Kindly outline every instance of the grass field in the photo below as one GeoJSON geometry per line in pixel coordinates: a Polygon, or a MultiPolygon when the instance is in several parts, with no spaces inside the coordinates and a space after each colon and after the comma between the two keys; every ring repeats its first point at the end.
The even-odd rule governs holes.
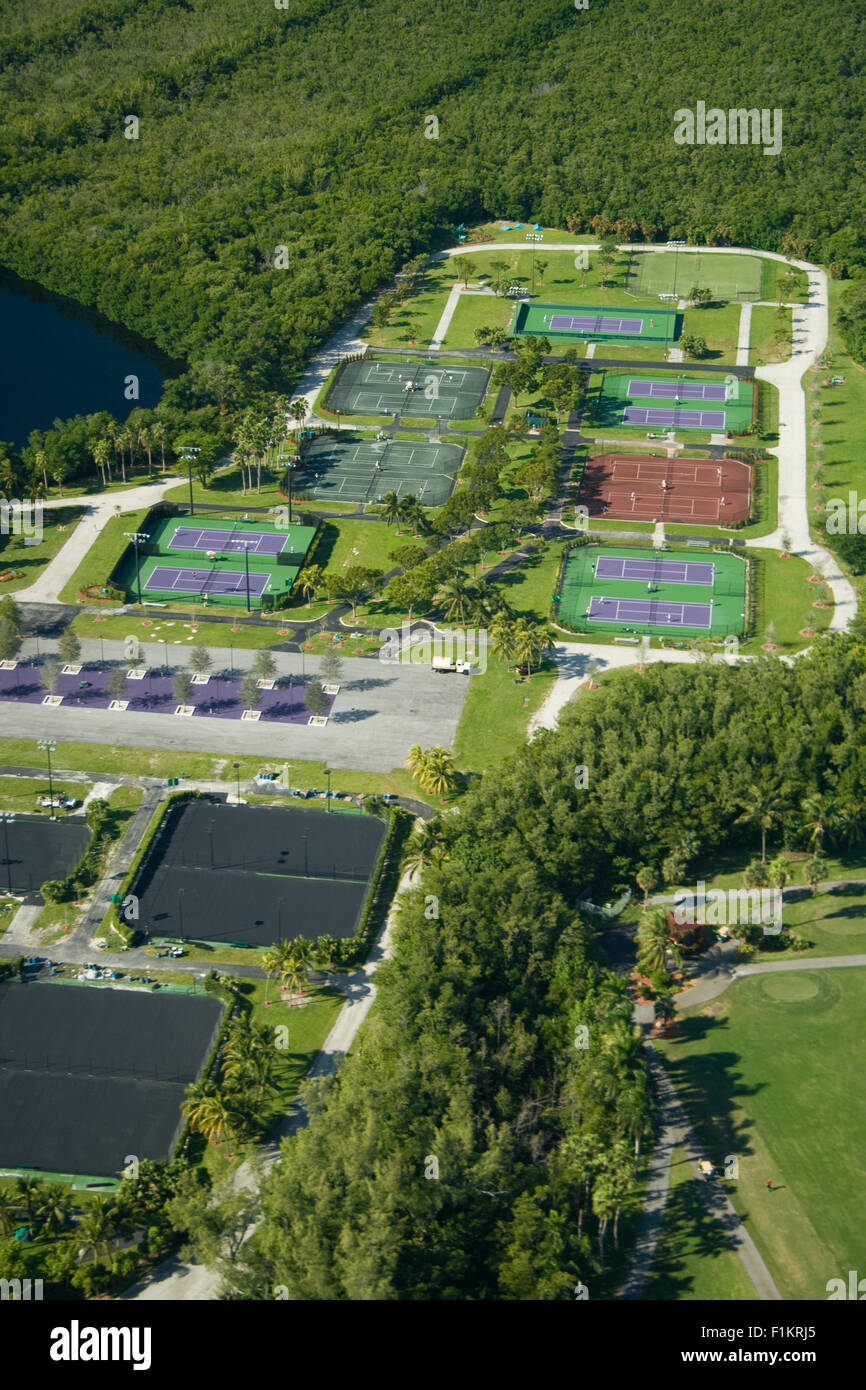
{"type": "Polygon", "coordinates": [[[782,558],[775,550],[761,548],[746,550],[754,562],[753,571],[758,602],[758,611],[755,637],[743,645],[742,650],[748,653],[757,652],[762,644],[769,641],[782,653],[800,650],[813,639],[803,635],[803,631],[820,632],[830,625],[833,614],[832,598],[828,598],[829,608],[816,609],[813,603],[820,600],[821,586],[807,582],[815,573],[805,560],[795,556],[782,558]]]}
{"type": "Polygon", "coordinates": [[[513,301],[508,298],[491,295],[462,294],[450,322],[443,345],[456,350],[476,347],[475,330],[481,327],[495,327],[507,331],[513,309],[513,301]]]}
{"type": "MultiPolygon", "coordinates": [[[[23,813],[50,816],[50,808],[41,808],[38,804],[38,798],[49,795],[49,780],[46,772],[44,777],[32,778],[6,776],[0,777],[0,809],[19,814],[23,813]]],[[[80,804],[90,789],[90,782],[64,782],[54,777],[53,781],[54,797],[75,797],[80,804]]],[[[67,813],[62,809],[54,813],[63,818],[67,813]]],[[[2,853],[2,837],[0,837],[0,853],[2,853]]]]}
{"type": "Polygon", "coordinates": [[[789,359],[792,352],[792,310],[788,307],[783,307],[781,313],[774,307],[760,305],[753,307],[751,319],[749,364],[776,363],[789,359]]]}
{"type": "Polygon", "coordinates": [[[697,1179],[683,1149],[676,1146],[672,1156],[671,1181],[661,1230],[650,1277],[643,1295],[644,1300],[688,1300],[745,1301],[756,1299],[758,1295],[727,1235],[701,1201],[700,1184],[704,1179],[697,1179]]]}
{"type": "MultiPolygon", "coordinates": [[[[816,508],[831,498],[843,498],[847,503],[849,490],[854,490],[860,500],[866,496],[866,439],[862,426],[866,411],[866,370],[854,362],[844,351],[844,345],[835,323],[839,303],[848,287],[844,282],[830,280],[831,327],[829,344],[831,365],[808,373],[804,383],[809,393],[810,483],[820,481],[820,487],[810,486],[807,493],[810,503],[810,522],[813,536],[835,553],[836,538],[826,531],[827,515],[816,508]],[[829,386],[829,380],[834,375],[844,376],[844,384],[829,386]]],[[[862,584],[862,577],[854,576],[855,586],[862,584]]]]}
{"type": "Polygon", "coordinates": [[[139,531],[151,508],[141,510],[111,517],[99,533],[72,577],[62,588],[58,596],[60,602],[71,603],[84,602],[79,598],[78,590],[93,584],[107,585],[108,578],[129,543],[124,533],[139,531]]]}
{"type": "MultiPolygon", "coordinates": [[[[726,305],[689,308],[684,312],[683,334],[693,334],[705,339],[707,346],[706,356],[700,360],[714,363],[735,362],[740,320],[740,306],[734,302],[726,305]]],[[[699,361],[694,358],[694,366],[699,366],[699,361]]]]}
{"type": "MultiPolygon", "coordinates": [[[[171,648],[177,646],[206,645],[210,647],[233,647],[254,649],[280,643],[289,629],[281,629],[275,625],[268,627],[244,623],[240,625],[202,621],[191,618],[187,621],[133,615],[113,616],[89,613],[78,615],[73,621],[72,627],[77,636],[117,641],[133,635],[143,642],[164,642],[171,648]]],[[[170,651],[168,655],[181,655],[170,651]]],[[[309,617],[305,608],[303,616],[309,617]]]]}
{"type": "MultiPolygon", "coordinates": [[[[29,538],[23,533],[0,534],[0,574],[8,569],[16,571],[16,577],[0,583],[0,597],[6,594],[15,593],[33,584],[69,538],[78,522],[84,514],[81,508],[45,508],[42,518],[42,537],[34,544],[24,544],[29,538]]],[[[35,520],[32,510],[28,528],[32,536],[35,520]]]]}
{"type": "Polygon", "coordinates": [[[739,1158],[739,1180],[725,1184],[731,1198],[767,1263],[784,1299],[825,1299],[827,1281],[862,1266],[866,1217],[851,1196],[866,1180],[866,1090],[860,1022],[865,971],[851,968],[777,974],[741,979],[714,1001],[681,1017],[677,1035],[657,1042],[671,1077],[711,1159],[720,1164],[729,1153],[739,1158]]]}

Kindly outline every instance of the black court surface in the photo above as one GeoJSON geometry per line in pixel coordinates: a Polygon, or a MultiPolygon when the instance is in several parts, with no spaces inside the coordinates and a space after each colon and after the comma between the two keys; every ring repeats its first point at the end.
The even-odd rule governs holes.
{"type": "Polygon", "coordinates": [[[215,1040],[223,1006],[212,996],[153,995],[136,990],[40,982],[0,984],[0,1167],[40,1169],[44,1172],[116,1177],[131,1155],[163,1162],[169,1158],[182,1128],[181,1108],[187,1085],[197,1078],[215,1040]]]}
{"type": "Polygon", "coordinates": [[[239,806],[201,800],[184,804],[168,812],[154,840],[152,850],[133,890],[139,898],[139,928],[155,936],[262,946],[301,935],[311,940],[326,933],[340,939],[354,936],[387,827],[376,817],[298,808],[239,806]]]}
{"type": "Polygon", "coordinates": [[[20,815],[0,828],[0,891],[9,890],[22,895],[38,893],[44,881],[65,878],[82,856],[89,842],[91,833],[83,818],[64,819],[62,810],[53,822],[49,817],[20,815]]]}

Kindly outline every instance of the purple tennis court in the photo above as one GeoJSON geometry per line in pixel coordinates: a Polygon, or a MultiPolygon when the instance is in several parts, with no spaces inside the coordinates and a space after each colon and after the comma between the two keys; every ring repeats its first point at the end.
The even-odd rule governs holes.
{"type": "Polygon", "coordinates": [[[687,410],[626,406],[623,413],[623,423],[628,424],[644,424],[652,426],[678,427],[687,428],[724,429],[726,422],[725,411],[687,410]]]}
{"type": "MultiPolygon", "coordinates": [[[[144,590],[169,591],[189,593],[245,594],[247,581],[244,571],[219,571],[213,570],[199,571],[188,568],[177,568],[165,566],[156,566],[143,585],[144,590]]],[[[269,585],[269,575],[249,573],[249,593],[259,597],[269,585]]]]}
{"type": "Polygon", "coordinates": [[[726,387],[724,383],[709,383],[663,380],[648,380],[633,379],[628,382],[627,395],[633,398],[661,398],[679,400],[726,401],[726,387]]]}
{"type": "Polygon", "coordinates": [[[644,323],[642,318],[624,318],[603,316],[552,314],[549,326],[553,331],[570,331],[596,333],[637,335],[643,332],[644,323]]]}
{"type": "Polygon", "coordinates": [[[247,545],[251,554],[278,555],[285,546],[287,537],[276,533],[256,532],[245,528],[241,534],[222,530],[193,527],[178,527],[168,543],[168,549],[241,553],[247,545]]]}
{"type": "Polygon", "coordinates": [[[588,621],[628,623],[648,625],[710,629],[711,624],[712,606],[708,604],[688,603],[654,600],[620,599],[602,596],[592,596],[586,616],[588,621]]]}
{"type": "Polygon", "coordinates": [[[596,563],[594,574],[597,579],[633,580],[645,583],[655,581],[679,584],[714,585],[715,567],[712,562],[697,562],[650,558],[638,559],[629,557],[601,556],[596,563]]]}

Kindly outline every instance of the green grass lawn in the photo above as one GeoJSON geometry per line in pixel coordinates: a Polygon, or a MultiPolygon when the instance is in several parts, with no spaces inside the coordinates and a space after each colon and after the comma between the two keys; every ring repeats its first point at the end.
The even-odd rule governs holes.
{"type": "Polygon", "coordinates": [[[754,364],[768,364],[777,363],[788,359],[792,352],[792,309],[784,305],[780,314],[776,307],[756,306],[752,309],[749,363],[754,364]]]}
{"type": "MultiPolygon", "coordinates": [[[[14,777],[0,777],[0,807],[5,811],[51,816],[50,808],[41,808],[38,804],[38,798],[49,795],[49,781],[47,774],[36,778],[14,777]]],[[[90,789],[90,782],[64,782],[54,777],[53,782],[54,796],[75,797],[80,805],[90,789]]],[[[34,742],[32,747],[35,753],[35,760],[42,761],[45,755],[39,753],[34,742]]],[[[59,814],[65,817],[65,812],[61,810],[59,814]]]]}
{"type": "Polygon", "coordinates": [[[684,310],[682,335],[693,334],[704,338],[707,344],[707,355],[699,360],[714,363],[728,361],[735,362],[740,319],[740,304],[728,303],[717,307],[695,308],[684,310]]]}
{"type": "MultiPolygon", "coordinates": [[[[0,535],[0,573],[8,569],[16,571],[16,577],[0,583],[0,596],[17,592],[33,583],[70,537],[84,512],[80,508],[44,509],[42,520],[42,537],[34,544],[24,544],[28,538],[24,533],[0,535]]],[[[29,530],[33,529],[35,518],[31,515],[29,530]]]]}
{"type": "MultiPolygon", "coordinates": [[[[230,506],[268,507],[280,505],[287,506],[287,497],[280,494],[276,485],[283,473],[275,474],[262,471],[261,492],[255,486],[244,494],[241,484],[241,473],[239,468],[233,466],[214,473],[207,487],[195,479],[193,485],[194,503],[216,507],[223,503],[230,506]]],[[[166,491],[165,500],[185,504],[189,501],[188,483],[183,483],[166,491]]]]}
{"type": "Polygon", "coordinates": [[[481,327],[495,327],[507,331],[513,312],[513,300],[502,296],[462,294],[460,298],[448,328],[443,345],[453,349],[476,348],[475,329],[481,327]]]}
{"type": "Polygon", "coordinates": [[[701,1184],[706,1180],[696,1178],[684,1150],[676,1146],[672,1158],[671,1181],[661,1230],[651,1273],[643,1295],[644,1300],[678,1301],[683,1300],[744,1301],[756,1299],[758,1295],[729,1237],[701,1200],[701,1184]]]}
{"type": "MultiPolygon", "coordinates": [[[[831,323],[829,345],[831,365],[808,373],[803,382],[808,391],[810,485],[807,495],[810,506],[810,521],[813,537],[834,552],[836,537],[826,531],[827,514],[817,509],[831,498],[843,498],[847,506],[849,490],[853,490],[859,499],[866,496],[866,440],[862,426],[866,411],[866,370],[854,362],[844,351],[844,345],[836,325],[836,315],[840,301],[847,287],[844,282],[829,280],[831,323]],[[829,382],[833,375],[844,376],[844,384],[830,387],[829,382]],[[816,409],[819,415],[818,426],[812,423],[816,409]],[[821,462],[820,471],[814,466],[821,462]],[[820,479],[820,487],[813,486],[820,479]]],[[[863,577],[854,577],[855,587],[859,589],[863,577]]],[[[840,560],[844,572],[850,572],[840,560]]]]}
{"type": "Polygon", "coordinates": [[[389,524],[379,520],[371,521],[346,519],[322,522],[314,560],[332,574],[353,566],[376,569],[386,572],[396,567],[389,553],[396,548],[413,542],[413,532],[403,525],[389,524]]]}
{"type": "MultiPolygon", "coordinates": [[[[142,642],[167,642],[169,659],[184,656],[174,648],[201,644],[211,647],[246,649],[257,649],[282,642],[290,627],[264,626],[242,623],[216,623],[196,620],[191,617],[189,621],[163,619],[156,616],[143,618],[130,614],[115,616],[88,613],[77,615],[71,626],[78,637],[111,640],[121,640],[134,635],[142,642]]],[[[305,609],[303,617],[309,617],[305,609]]]]}
{"type": "Polygon", "coordinates": [[[864,970],[852,968],[775,974],[739,979],[720,997],[681,1016],[676,1034],[657,1043],[670,1075],[710,1157],[720,1165],[728,1154],[739,1157],[739,1179],[725,1184],[730,1196],[764,1257],[784,1299],[825,1299],[827,1281],[861,1267],[866,1227],[862,1206],[850,1198],[866,1180],[866,1101],[861,1020],[864,970]]]}
{"type": "Polygon", "coordinates": [[[67,603],[81,602],[77,590],[92,584],[107,585],[109,576],[129,543],[124,533],[139,530],[150,508],[111,517],[99,533],[72,577],[63,587],[58,595],[59,601],[67,603]]]}
{"type": "Polygon", "coordinates": [[[812,944],[806,951],[759,950],[752,958],[757,961],[763,961],[844,955],[866,955],[866,885],[861,892],[853,891],[846,893],[822,893],[783,905],[783,925],[790,928],[797,937],[812,944]]]}
{"type": "Polygon", "coordinates": [[[752,549],[745,551],[754,561],[752,573],[757,587],[758,607],[755,636],[743,645],[742,650],[747,653],[758,652],[764,643],[771,641],[781,653],[799,650],[811,641],[813,637],[801,635],[804,630],[818,632],[828,627],[833,615],[832,599],[827,608],[817,609],[812,605],[819,600],[820,586],[807,581],[815,572],[806,561],[796,556],[784,557],[773,549],[752,549]]]}

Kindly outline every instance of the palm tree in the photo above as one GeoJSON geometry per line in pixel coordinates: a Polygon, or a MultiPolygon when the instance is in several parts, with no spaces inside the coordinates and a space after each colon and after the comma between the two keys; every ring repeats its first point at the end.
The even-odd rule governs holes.
{"type": "Polygon", "coordinates": [[[91,452],[95,463],[100,473],[101,477],[102,486],[106,487],[106,467],[108,467],[110,477],[110,462],[111,446],[108,440],[101,438],[94,443],[91,447],[91,452]]]}
{"type": "Polygon", "coordinates": [[[9,1187],[1,1187],[0,1192],[0,1229],[7,1240],[12,1234],[14,1229],[19,1223],[19,1214],[21,1210],[21,1200],[9,1187]]]}
{"type": "Polygon", "coordinates": [[[771,860],[768,867],[770,879],[774,887],[783,890],[790,875],[790,866],[788,860],[782,855],[778,855],[771,860]]]}
{"type": "Polygon", "coordinates": [[[308,609],[311,605],[311,597],[317,594],[324,581],[324,569],[319,565],[310,565],[303,569],[298,578],[298,587],[307,600],[308,609]]]}
{"type": "Polygon", "coordinates": [[[635,880],[638,886],[644,893],[643,909],[647,907],[649,892],[657,885],[657,878],[654,871],[649,866],[642,866],[637,872],[635,876],[635,880]]]}
{"type": "Polygon", "coordinates": [[[626,1088],[620,1090],[616,1103],[616,1116],[624,1133],[633,1141],[635,1162],[639,1160],[641,1140],[643,1136],[651,1132],[652,1101],[647,1089],[645,1073],[639,1072],[631,1078],[626,1088]]]}
{"type": "Polygon", "coordinates": [[[152,476],[152,453],[154,442],[153,434],[149,426],[143,424],[138,430],[137,437],[139,446],[144,449],[147,455],[148,467],[148,477],[152,476]]]}
{"type": "Polygon", "coordinates": [[[515,654],[513,634],[514,623],[502,615],[498,615],[491,624],[489,631],[489,638],[492,644],[506,662],[506,667],[510,666],[515,654]]]}
{"type": "Polygon", "coordinates": [[[40,1183],[41,1195],[36,1211],[36,1216],[44,1233],[50,1235],[56,1234],[65,1226],[69,1212],[69,1192],[63,1183],[40,1183]]]}
{"type": "Polygon", "coordinates": [[[427,755],[422,749],[420,745],[416,743],[409,748],[405,764],[413,778],[420,781],[422,773],[426,767],[427,755]]]}
{"type": "Polygon", "coordinates": [[[777,803],[777,784],[775,780],[771,785],[763,787],[753,783],[749,785],[744,797],[739,799],[739,804],[744,808],[734,823],[746,823],[758,825],[761,830],[762,864],[767,864],[766,845],[767,832],[780,819],[780,812],[777,803]]]}
{"type": "Polygon", "coordinates": [[[448,620],[455,620],[462,623],[466,618],[468,609],[471,605],[475,592],[474,586],[467,581],[463,572],[459,571],[445,583],[439,594],[438,600],[448,620]]]}
{"type": "Polygon", "coordinates": [[[337,952],[337,941],[331,934],[323,934],[317,938],[314,947],[314,959],[318,968],[325,969],[330,967],[337,952]]]}
{"type": "Polygon", "coordinates": [[[829,872],[829,866],[827,862],[819,853],[814,856],[804,864],[804,875],[814,897],[817,892],[817,885],[826,878],[829,872]]]}
{"type": "Polygon", "coordinates": [[[448,856],[448,850],[440,828],[432,822],[426,822],[420,830],[414,830],[407,843],[407,850],[404,862],[404,868],[411,873],[418,873],[430,865],[440,866],[448,856]]]}
{"type": "Polygon", "coordinates": [[[297,398],[289,407],[289,413],[295,421],[298,428],[306,418],[309,412],[309,404],[306,398],[297,398]]]}
{"type": "Polygon", "coordinates": [[[165,424],[161,421],[158,421],[151,426],[151,436],[155,445],[159,446],[161,453],[161,469],[163,476],[166,470],[165,447],[167,440],[167,432],[165,424]]]}
{"type": "Polygon", "coordinates": [[[657,909],[643,914],[637,933],[637,940],[639,948],[639,959],[649,972],[661,971],[666,968],[667,955],[671,945],[670,931],[667,920],[667,915],[664,909],[657,909]]]}
{"type": "Polygon", "coordinates": [[[98,1265],[101,1254],[107,1261],[110,1257],[110,1241],[116,1227],[116,1212],[111,1204],[100,1198],[92,1198],[85,1215],[78,1223],[77,1231],[86,1246],[90,1248],[94,1266],[98,1265]]]}
{"type": "Polygon", "coordinates": [[[35,1215],[41,1196],[40,1184],[36,1180],[26,1177],[18,1177],[15,1182],[14,1192],[18,1205],[25,1211],[28,1223],[33,1224],[35,1220],[35,1215]]]}
{"type": "Polygon", "coordinates": [[[188,1088],[187,1099],[182,1106],[182,1110],[192,1129],[201,1133],[207,1141],[219,1145],[224,1137],[231,1136],[234,1131],[233,1114],[225,1098],[211,1082],[193,1084],[188,1088]]]}
{"type": "MultiPolygon", "coordinates": [[[[393,491],[390,491],[384,495],[382,503],[382,515],[389,527],[394,522],[399,522],[401,515],[401,506],[400,499],[397,493],[393,491]]],[[[398,523],[398,535],[400,533],[398,523]]]]}
{"type": "Polygon", "coordinates": [[[458,783],[457,775],[452,756],[448,751],[440,746],[435,746],[427,751],[426,762],[423,773],[418,779],[425,790],[438,795],[444,801],[445,794],[454,789],[458,783]]]}
{"type": "Polygon", "coordinates": [[[805,828],[810,831],[809,843],[815,850],[819,854],[824,846],[825,835],[839,827],[843,819],[842,809],[832,795],[812,794],[802,802],[802,811],[806,817],[805,828]]]}
{"type": "Polygon", "coordinates": [[[538,656],[539,660],[544,651],[551,643],[545,622],[531,622],[525,619],[520,619],[513,625],[512,632],[513,653],[519,669],[526,666],[531,676],[533,659],[538,656]]]}

